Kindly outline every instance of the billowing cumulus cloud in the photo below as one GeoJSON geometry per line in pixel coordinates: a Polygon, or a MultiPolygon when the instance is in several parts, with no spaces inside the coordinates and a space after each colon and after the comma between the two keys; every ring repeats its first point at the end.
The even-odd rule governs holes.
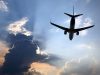
{"type": "Polygon", "coordinates": [[[24,18],[23,18],[20,20],[10,24],[7,29],[9,32],[15,34],[15,35],[19,33],[29,36],[32,34],[30,31],[29,31],[24,27],[27,22],[28,22],[28,18],[26,17],[24,18]]]}
{"type": "Polygon", "coordinates": [[[45,63],[44,63],[35,62],[31,64],[31,68],[28,70],[32,71],[33,70],[34,71],[35,70],[39,72],[43,75],[59,75],[60,68],[58,68],[49,64],[45,63]]]}
{"type": "Polygon", "coordinates": [[[0,0],[0,11],[8,12],[8,9],[7,4],[4,0],[0,0]]]}
{"type": "Polygon", "coordinates": [[[47,57],[48,53],[45,51],[41,51],[39,46],[37,46],[36,54],[42,55],[46,55],[47,57]]]}
{"type": "Polygon", "coordinates": [[[67,60],[67,61],[64,66],[60,67],[53,66],[49,64],[46,63],[34,62],[31,64],[31,69],[30,67],[29,71],[33,71],[33,75],[34,74],[35,70],[41,74],[46,75],[52,75],[50,74],[55,75],[99,75],[100,73],[100,66],[99,62],[100,62],[99,60],[92,56],[93,57],[86,56],[78,59],[73,59],[67,60]]]}
{"type": "MultiPolygon", "coordinates": [[[[22,73],[27,72],[28,72],[29,68],[30,68],[30,64],[34,62],[40,62],[47,63],[51,65],[56,65],[51,61],[54,60],[52,61],[56,61],[60,58],[50,54],[48,55],[45,51],[41,51],[40,47],[41,45],[41,43],[37,40],[33,39],[33,35],[31,35],[31,32],[25,29],[27,28],[24,27],[26,23],[29,20],[26,18],[22,18],[22,19],[13,23],[9,24],[8,29],[7,27],[8,34],[7,43],[9,43],[9,47],[10,47],[9,49],[7,48],[9,51],[9,52],[5,54],[5,58],[3,55],[4,61],[1,68],[0,73],[1,74],[2,72],[2,75],[8,74],[9,75],[14,75],[16,74],[21,75],[25,75],[22,73]]],[[[7,47],[5,46],[5,44],[3,48],[3,44],[1,48],[3,49],[7,47]]]]}
{"type": "Polygon", "coordinates": [[[4,57],[9,51],[8,52],[9,48],[6,42],[5,41],[1,41],[0,39],[0,66],[2,66],[4,61],[4,57]]]}
{"type": "MultiPolygon", "coordinates": [[[[15,34],[9,34],[9,38],[8,36],[9,40],[10,38],[9,43],[13,45],[13,47],[9,49],[9,54],[8,52],[5,56],[5,60],[1,69],[3,73],[2,75],[8,74],[9,75],[14,75],[16,74],[21,75],[25,75],[22,73],[27,72],[28,72],[28,71],[30,68],[31,63],[37,62],[41,62],[42,64],[42,62],[46,64],[49,64],[45,66],[47,67],[48,66],[48,68],[51,68],[53,67],[48,65],[51,64],[49,65],[55,65],[54,62],[55,60],[57,63],[58,59],[61,60],[57,57],[52,55],[47,55],[44,51],[40,51],[40,50],[36,43],[35,44],[35,39],[32,43],[32,38],[31,36],[27,36],[23,34],[19,34],[13,35],[15,34]]],[[[51,71],[53,70],[51,69],[49,71],[52,73],[51,71]]],[[[31,68],[35,68],[37,67],[33,67],[31,68]]],[[[40,66],[42,65],[40,64],[39,64],[40,66]]],[[[42,67],[43,69],[43,66],[42,67]]]]}

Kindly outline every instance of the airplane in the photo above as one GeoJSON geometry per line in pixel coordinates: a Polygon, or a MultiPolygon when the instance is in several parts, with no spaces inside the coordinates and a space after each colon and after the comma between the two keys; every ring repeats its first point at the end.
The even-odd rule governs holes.
{"type": "Polygon", "coordinates": [[[75,18],[80,16],[84,14],[80,14],[76,15],[74,13],[74,5],[73,8],[73,15],[66,13],[63,14],[70,16],[68,17],[71,17],[70,24],[70,28],[68,28],[58,25],[54,23],[50,22],[51,24],[52,25],[53,25],[65,31],[64,32],[65,36],[66,35],[68,31],[69,35],[69,39],[72,40],[75,32],[77,36],[78,34],[79,36],[79,31],[80,31],[94,27],[94,25],[82,28],[75,29],[75,18]]]}

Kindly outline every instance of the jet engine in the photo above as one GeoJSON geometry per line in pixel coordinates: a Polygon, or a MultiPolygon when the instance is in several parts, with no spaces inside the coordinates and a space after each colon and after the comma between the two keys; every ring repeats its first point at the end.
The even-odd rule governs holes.
{"type": "Polygon", "coordinates": [[[76,32],[76,35],[79,35],[79,32],[76,32]]]}
{"type": "Polygon", "coordinates": [[[67,31],[64,31],[65,36],[67,33],[67,31]]]}

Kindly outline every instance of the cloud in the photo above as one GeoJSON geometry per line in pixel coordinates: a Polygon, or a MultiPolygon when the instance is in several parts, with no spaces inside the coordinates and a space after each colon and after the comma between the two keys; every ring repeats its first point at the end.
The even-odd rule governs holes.
{"type": "Polygon", "coordinates": [[[29,31],[24,27],[27,22],[28,22],[28,18],[26,17],[22,18],[22,19],[10,24],[9,25],[7,29],[10,33],[12,33],[16,35],[16,34],[21,33],[25,35],[30,36],[32,33],[29,31]]]}
{"type": "Polygon", "coordinates": [[[31,64],[31,68],[28,70],[32,71],[36,70],[36,71],[41,73],[43,75],[58,75],[58,73],[60,69],[56,67],[46,63],[44,63],[35,62],[31,64]]]}
{"type": "Polygon", "coordinates": [[[80,44],[75,46],[77,47],[75,48],[80,49],[94,49],[94,47],[90,44],[80,44]]]}
{"type": "MultiPolygon", "coordinates": [[[[54,65],[55,64],[54,61],[58,61],[58,58],[60,61],[60,58],[56,56],[49,54],[49,55],[44,51],[42,51],[40,50],[41,44],[39,41],[34,39],[34,41],[32,35],[30,36],[26,36],[28,35],[21,33],[23,32],[19,33],[18,32],[15,36],[14,32],[16,29],[13,31],[12,32],[12,34],[8,34],[8,39],[7,37],[8,43],[9,43],[11,48],[9,48],[9,54],[8,52],[5,56],[5,62],[4,62],[2,67],[1,68],[0,72],[2,71],[3,74],[2,75],[6,74],[11,75],[11,74],[15,75],[16,74],[21,75],[25,75],[20,73],[28,72],[28,70],[30,67],[31,63],[36,62],[42,62],[54,65]]],[[[23,26],[23,24],[24,24],[22,20],[20,23],[18,23],[19,26],[21,22],[23,26]]],[[[12,30],[12,28],[10,29],[12,30]]]]}
{"type": "MultiPolygon", "coordinates": [[[[29,64],[34,61],[37,60],[38,60],[38,55],[37,57],[36,50],[37,48],[36,43],[35,45],[32,41],[32,36],[27,36],[23,34],[17,33],[19,34],[13,35],[15,34],[9,34],[8,39],[9,37],[9,44],[13,45],[13,47],[11,46],[13,48],[9,48],[9,53],[6,54],[4,58],[5,58],[5,60],[1,69],[0,71],[0,73],[2,69],[2,73],[4,73],[2,75],[6,74],[11,75],[13,72],[13,75],[17,74],[15,73],[19,73],[27,72],[29,68],[29,64]]],[[[23,75],[22,73],[21,75],[23,75]]],[[[19,75],[21,74],[18,74],[19,75]]]]}
{"type": "Polygon", "coordinates": [[[67,62],[66,63],[63,69],[62,70],[61,74],[59,75],[99,75],[100,73],[99,71],[100,67],[98,60],[92,57],[91,58],[87,57],[84,58],[79,59],[75,59],[67,62]]]}
{"type": "Polygon", "coordinates": [[[82,16],[77,18],[76,19],[76,27],[75,25],[76,28],[80,27],[80,26],[82,22],[83,17],[82,16]]]}
{"type": "Polygon", "coordinates": [[[85,25],[83,26],[90,26],[92,23],[93,22],[91,18],[85,18],[85,20],[83,24],[85,25]]]}
{"type": "Polygon", "coordinates": [[[49,54],[45,51],[41,51],[39,46],[37,46],[36,54],[43,55],[49,56],[47,55],[49,54]]]}
{"type": "Polygon", "coordinates": [[[5,41],[1,41],[0,39],[0,66],[2,66],[4,61],[4,57],[8,52],[9,48],[6,42],[5,41]]]}
{"type": "MultiPolygon", "coordinates": [[[[85,18],[83,23],[83,27],[91,26],[93,22],[91,18],[85,18]]],[[[89,30],[84,30],[80,32],[80,36],[84,36],[87,35],[88,31],[89,30]]]]}
{"type": "Polygon", "coordinates": [[[0,11],[8,12],[8,10],[7,3],[5,1],[1,0],[0,1],[0,11]]]}
{"type": "MultiPolygon", "coordinates": [[[[87,18],[80,17],[76,18],[76,21],[75,28],[80,28],[84,27],[91,26],[93,22],[91,18],[87,18]]],[[[89,30],[82,30],[84,31],[80,31],[80,36],[84,36],[87,35],[88,31],[89,30]]],[[[70,22],[70,20],[65,21],[67,22],[68,25],[70,22]]]]}

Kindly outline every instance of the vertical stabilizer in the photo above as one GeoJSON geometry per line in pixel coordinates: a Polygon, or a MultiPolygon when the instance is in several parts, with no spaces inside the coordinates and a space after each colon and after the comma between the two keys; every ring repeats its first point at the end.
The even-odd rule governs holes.
{"type": "Polygon", "coordinates": [[[74,14],[74,4],[73,6],[73,16],[74,14]]]}
{"type": "Polygon", "coordinates": [[[84,14],[81,14],[75,15],[74,10],[74,4],[73,7],[73,15],[74,17],[78,17],[82,15],[84,14]]]}

